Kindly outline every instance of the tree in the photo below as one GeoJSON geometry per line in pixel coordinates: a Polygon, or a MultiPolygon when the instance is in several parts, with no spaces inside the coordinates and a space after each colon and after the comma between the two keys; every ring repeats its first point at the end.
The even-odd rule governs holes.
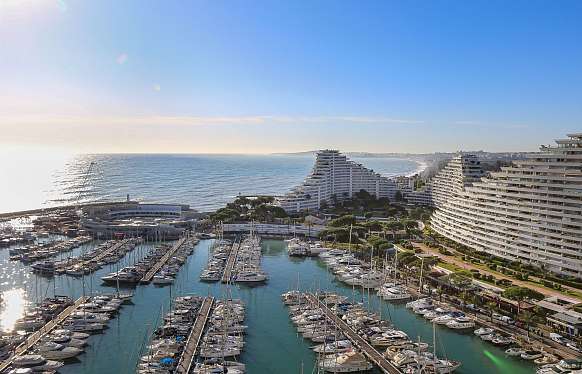
{"type": "Polygon", "coordinates": [[[394,220],[395,221],[389,221],[385,223],[384,224],[387,230],[391,231],[394,237],[396,231],[403,229],[403,227],[402,223],[399,222],[394,220]]]}
{"type": "Polygon", "coordinates": [[[508,288],[503,292],[503,296],[509,299],[514,300],[518,302],[518,306],[517,315],[521,314],[520,313],[521,307],[521,302],[528,299],[542,300],[544,298],[543,294],[531,289],[524,287],[517,286],[513,286],[508,288]]]}
{"type": "Polygon", "coordinates": [[[490,314],[490,320],[493,321],[493,314],[498,308],[498,307],[497,303],[490,301],[491,302],[487,302],[486,307],[487,305],[487,310],[489,310],[490,314]]]}
{"type": "Polygon", "coordinates": [[[395,196],[395,200],[397,201],[401,201],[403,200],[403,196],[401,191],[397,190],[399,191],[396,191],[395,196]]]}
{"type": "Polygon", "coordinates": [[[356,218],[352,215],[345,215],[343,216],[338,218],[330,221],[327,226],[336,227],[343,227],[352,225],[356,223],[356,218]]]}

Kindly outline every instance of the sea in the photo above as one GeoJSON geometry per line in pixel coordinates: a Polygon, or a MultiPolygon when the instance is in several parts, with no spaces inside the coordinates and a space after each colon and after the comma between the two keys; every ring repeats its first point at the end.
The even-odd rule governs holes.
{"type": "MultiPolygon", "coordinates": [[[[214,211],[240,195],[282,195],[303,181],[313,167],[314,155],[240,155],[132,154],[66,155],[58,154],[17,152],[1,156],[0,165],[0,213],[18,211],[71,204],[125,199],[129,195],[132,200],[148,202],[189,204],[192,208],[202,212],[214,211]]],[[[390,158],[355,158],[354,160],[386,176],[413,174],[423,168],[423,164],[411,160],[390,158]]]]}

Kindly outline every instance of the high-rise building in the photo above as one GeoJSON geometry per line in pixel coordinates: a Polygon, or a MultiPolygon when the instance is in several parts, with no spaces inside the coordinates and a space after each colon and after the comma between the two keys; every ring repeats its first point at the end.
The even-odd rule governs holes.
{"type": "Polygon", "coordinates": [[[557,140],[555,146],[542,146],[540,152],[527,155],[526,159],[515,161],[509,166],[485,176],[476,157],[472,155],[462,154],[456,157],[434,177],[431,184],[435,209],[431,221],[432,228],[441,235],[474,249],[507,259],[529,263],[563,275],[582,277],[582,134],[568,134],[568,139],[557,140]]]}
{"type": "Polygon", "coordinates": [[[396,191],[396,184],[391,180],[351,160],[336,150],[320,150],[316,155],[315,164],[311,173],[300,186],[296,187],[283,197],[279,199],[282,208],[289,212],[296,212],[320,209],[322,201],[328,203],[335,199],[339,201],[350,198],[360,190],[364,190],[378,198],[384,197],[394,198],[396,191]]]}

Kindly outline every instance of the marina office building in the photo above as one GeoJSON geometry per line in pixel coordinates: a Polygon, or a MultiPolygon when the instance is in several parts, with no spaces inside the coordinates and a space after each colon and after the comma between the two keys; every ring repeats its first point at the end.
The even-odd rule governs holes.
{"type": "Polygon", "coordinates": [[[323,202],[329,203],[335,199],[339,201],[350,198],[360,190],[364,190],[378,198],[386,197],[391,199],[395,196],[397,188],[395,182],[351,160],[336,150],[322,150],[317,152],[315,163],[311,173],[300,186],[296,187],[279,200],[281,207],[289,213],[312,210],[318,210],[323,202]]]}
{"type": "Polygon", "coordinates": [[[540,151],[486,176],[476,156],[468,154],[460,154],[451,161],[433,179],[431,183],[433,201],[436,209],[432,216],[431,225],[435,232],[473,249],[486,252],[502,258],[529,263],[560,274],[582,278],[582,133],[568,135],[566,139],[557,140],[555,145],[541,147],[540,151]]]}

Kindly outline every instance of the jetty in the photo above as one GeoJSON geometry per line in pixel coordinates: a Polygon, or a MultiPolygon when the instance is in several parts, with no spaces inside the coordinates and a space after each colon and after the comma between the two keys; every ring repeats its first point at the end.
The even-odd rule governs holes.
{"type": "Polygon", "coordinates": [[[210,314],[210,312],[214,303],[214,297],[207,296],[204,300],[200,308],[193,326],[187,340],[182,354],[176,368],[176,373],[181,374],[187,374],[189,373],[200,342],[201,337],[204,330],[210,314]]]}
{"type": "Polygon", "coordinates": [[[186,241],[189,237],[182,237],[153,265],[146,273],[143,277],[140,282],[143,283],[148,283],[152,280],[155,275],[168,261],[176,252],[186,241]]]}
{"type": "Polygon", "coordinates": [[[329,320],[334,323],[339,330],[351,341],[353,345],[359,348],[366,357],[380,368],[383,373],[396,374],[402,374],[402,372],[364,339],[358,334],[346,323],[340,318],[313,294],[308,292],[306,295],[308,301],[313,305],[321,309],[329,320]]]}
{"type": "Polygon", "coordinates": [[[232,277],[232,272],[234,268],[237,259],[239,248],[240,250],[240,241],[235,241],[232,246],[224,271],[221,281],[223,283],[228,283],[231,281],[232,277]]]}
{"type": "Polygon", "coordinates": [[[79,306],[87,301],[90,297],[83,296],[78,299],[54,318],[39,329],[26,338],[26,340],[16,347],[12,356],[4,361],[0,364],[0,373],[5,371],[13,363],[14,359],[24,354],[36,344],[45,336],[48,334],[73,313],[79,306]]]}
{"type": "Polygon", "coordinates": [[[114,253],[120,248],[128,243],[131,239],[124,239],[115,243],[111,246],[105,250],[96,255],[96,256],[89,259],[76,262],[71,263],[73,264],[63,264],[60,270],[63,271],[67,268],[74,266],[79,267],[84,267],[89,265],[89,264],[98,262],[110,255],[114,253]]]}

